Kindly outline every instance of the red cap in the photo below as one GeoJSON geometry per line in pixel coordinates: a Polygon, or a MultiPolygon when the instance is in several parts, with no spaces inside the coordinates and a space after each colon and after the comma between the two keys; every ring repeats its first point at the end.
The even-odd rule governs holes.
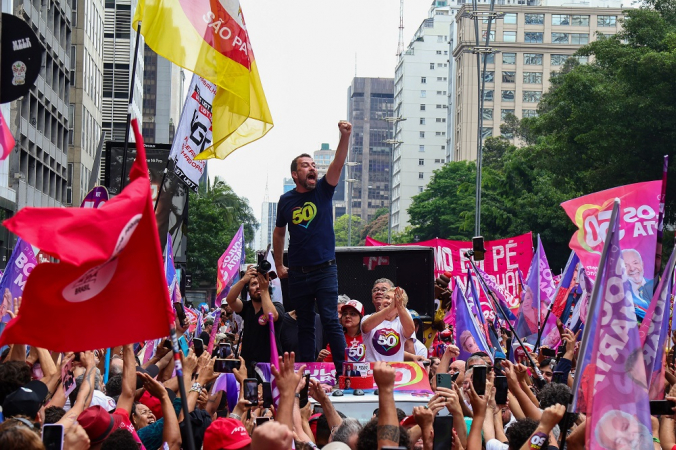
{"type": "Polygon", "coordinates": [[[203,450],[234,450],[242,448],[251,443],[251,438],[242,422],[231,418],[219,418],[210,425],[205,431],[203,443],[203,450]]]}
{"type": "Polygon", "coordinates": [[[92,445],[103,442],[111,433],[119,428],[122,421],[122,416],[115,414],[110,414],[100,406],[96,405],[85,409],[78,417],[77,421],[82,426],[89,437],[92,445]]]}
{"type": "Polygon", "coordinates": [[[360,302],[356,300],[350,300],[348,301],[342,305],[341,310],[346,307],[349,307],[354,308],[363,318],[364,312],[364,308],[361,302],[360,302]]]}
{"type": "Polygon", "coordinates": [[[417,424],[413,415],[409,415],[404,418],[399,424],[405,428],[413,427],[417,424]]]}
{"type": "Polygon", "coordinates": [[[143,404],[149,408],[158,420],[163,418],[163,414],[162,407],[160,400],[154,397],[146,390],[138,401],[143,404]]]}

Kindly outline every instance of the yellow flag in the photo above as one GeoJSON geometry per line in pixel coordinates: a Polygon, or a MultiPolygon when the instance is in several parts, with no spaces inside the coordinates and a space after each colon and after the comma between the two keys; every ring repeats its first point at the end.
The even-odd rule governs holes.
{"type": "Polygon", "coordinates": [[[195,159],[224,158],[237,149],[264,136],[274,125],[263,90],[240,5],[238,0],[139,0],[133,22],[134,30],[141,21],[141,33],[145,38],[145,43],[158,54],[216,84],[217,90],[213,105],[213,146],[204,150],[195,159]]]}

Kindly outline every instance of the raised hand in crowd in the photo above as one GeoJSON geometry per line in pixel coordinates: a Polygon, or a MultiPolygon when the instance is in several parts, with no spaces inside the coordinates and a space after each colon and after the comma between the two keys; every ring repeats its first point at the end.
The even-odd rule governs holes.
{"type": "Polygon", "coordinates": [[[317,401],[321,406],[330,428],[339,427],[342,423],[342,419],[335,409],[332,403],[323,388],[320,382],[314,379],[310,379],[309,395],[317,401]]]}
{"type": "Polygon", "coordinates": [[[536,429],[527,441],[521,446],[521,450],[538,450],[546,446],[552,429],[559,423],[565,414],[566,410],[566,407],[560,404],[556,404],[545,409],[542,414],[542,417],[536,429]]]}
{"type": "Polygon", "coordinates": [[[399,447],[400,437],[400,427],[396,412],[396,407],[393,394],[396,370],[385,362],[379,361],[374,364],[373,369],[373,375],[379,391],[379,409],[377,431],[378,447],[389,446],[399,447]]]}
{"type": "Polygon", "coordinates": [[[269,421],[255,428],[252,435],[251,450],[289,450],[292,446],[293,434],[291,430],[286,426],[277,421],[269,421]]]}
{"type": "Polygon", "coordinates": [[[437,395],[443,396],[445,401],[445,405],[449,412],[453,417],[453,427],[460,432],[461,440],[464,447],[467,443],[467,432],[466,423],[464,419],[464,415],[461,403],[464,404],[464,401],[460,399],[459,393],[457,391],[457,385],[454,384],[454,389],[450,389],[442,387],[437,387],[436,392],[437,395]]]}
{"type": "Polygon", "coordinates": [[[433,430],[434,419],[439,410],[443,409],[443,398],[438,398],[435,400],[431,400],[429,404],[425,406],[417,406],[413,408],[413,416],[418,426],[419,426],[423,442],[423,450],[430,450],[433,448],[434,440],[434,428],[433,430]]]}
{"type": "Polygon", "coordinates": [[[284,355],[279,357],[279,370],[272,364],[271,370],[274,377],[280,394],[280,398],[277,411],[277,420],[281,423],[287,426],[289,430],[293,430],[293,422],[292,418],[296,388],[299,383],[306,366],[302,365],[297,372],[294,370],[295,358],[295,353],[291,352],[290,354],[285,352],[284,355]]]}
{"type": "Polygon", "coordinates": [[[172,402],[166,389],[162,384],[147,374],[138,372],[137,376],[141,378],[143,382],[143,388],[152,396],[159,400],[162,408],[163,418],[162,439],[168,445],[170,449],[181,449],[181,436],[178,419],[176,415],[172,402]]]}

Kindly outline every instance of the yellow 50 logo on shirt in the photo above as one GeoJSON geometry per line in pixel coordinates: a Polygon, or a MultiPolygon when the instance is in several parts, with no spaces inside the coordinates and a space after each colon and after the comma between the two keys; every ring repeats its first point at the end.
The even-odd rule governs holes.
{"type": "Polygon", "coordinates": [[[306,202],[302,207],[297,207],[292,210],[292,223],[307,228],[311,222],[315,217],[317,213],[317,209],[314,203],[310,202],[306,202]]]}
{"type": "Polygon", "coordinates": [[[372,340],[373,348],[379,353],[386,356],[391,356],[397,353],[401,347],[401,341],[399,333],[393,329],[389,328],[380,328],[374,334],[372,340]]]}

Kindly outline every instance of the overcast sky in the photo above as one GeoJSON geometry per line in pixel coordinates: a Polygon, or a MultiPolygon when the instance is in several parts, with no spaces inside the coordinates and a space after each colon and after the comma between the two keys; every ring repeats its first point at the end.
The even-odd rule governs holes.
{"type": "MultiPolygon", "coordinates": [[[[209,160],[210,177],[219,176],[225,179],[239,196],[247,197],[255,215],[259,220],[267,181],[270,201],[277,201],[283,190],[283,178],[290,176],[290,163],[293,157],[304,152],[312,154],[325,141],[335,150],[338,139],[337,121],[347,118],[347,89],[355,73],[355,54],[357,77],[394,77],[399,29],[399,0],[345,0],[338,2],[299,0],[240,0],[255,57],[274,123],[274,128],[262,139],[238,150],[224,160],[209,160]]],[[[433,0],[406,0],[404,8],[404,41],[406,46],[428,12],[433,0]]]]}

